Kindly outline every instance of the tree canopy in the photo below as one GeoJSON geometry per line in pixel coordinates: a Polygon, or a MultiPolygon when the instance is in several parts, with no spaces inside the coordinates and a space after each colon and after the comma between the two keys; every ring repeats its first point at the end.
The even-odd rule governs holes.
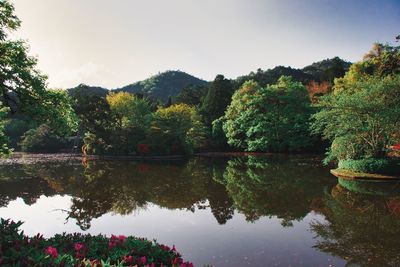
{"type": "Polygon", "coordinates": [[[225,114],[226,120],[223,125],[229,144],[237,148],[249,151],[278,152],[289,151],[302,151],[310,147],[313,140],[308,129],[309,125],[308,121],[311,114],[310,102],[306,88],[300,82],[295,82],[289,77],[282,76],[279,80],[277,84],[265,87],[260,87],[256,82],[252,81],[247,82],[232,96],[232,101],[225,114]]]}

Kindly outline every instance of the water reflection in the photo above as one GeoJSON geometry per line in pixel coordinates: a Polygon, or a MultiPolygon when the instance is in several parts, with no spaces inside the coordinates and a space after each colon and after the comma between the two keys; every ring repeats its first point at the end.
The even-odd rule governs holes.
{"type": "Polygon", "coordinates": [[[235,218],[235,213],[243,214],[247,222],[256,222],[263,218],[278,218],[283,227],[293,226],[295,222],[301,222],[307,215],[320,214],[326,220],[318,221],[314,220],[310,227],[316,238],[314,249],[363,266],[400,266],[400,196],[395,194],[377,196],[369,194],[352,193],[340,185],[329,173],[328,169],[320,166],[320,159],[282,156],[266,157],[246,156],[239,157],[211,159],[197,158],[180,162],[150,162],[89,161],[84,167],[78,163],[45,163],[15,166],[0,166],[0,207],[7,207],[11,201],[21,197],[27,205],[33,205],[42,196],[66,195],[71,197],[71,205],[64,210],[66,220],[73,221],[83,230],[89,230],[93,220],[109,213],[124,215],[140,212],[153,205],[171,210],[181,210],[195,213],[199,210],[209,210],[219,225],[223,225],[235,218]]]}
{"type": "Polygon", "coordinates": [[[377,195],[376,196],[351,192],[338,184],[332,189],[331,194],[325,196],[323,213],[327,221],[326,223],[322,223],[316,222],[312,223],[312,230],[317,234],[320,239],[315,246],[318,250],[346,259],[355,266],[400,266],[400,196],[385,197],[377,195]]]}

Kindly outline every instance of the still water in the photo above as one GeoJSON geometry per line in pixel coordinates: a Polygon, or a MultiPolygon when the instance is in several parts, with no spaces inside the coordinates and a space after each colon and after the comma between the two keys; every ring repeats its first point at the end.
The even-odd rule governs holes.
{"type": "Polygon", "coordinates": [[[329,174],[329,169],[320,164],[320,158],[300,156],[238,156],[214,158],[196,157],[185,161],[155,162],[107,161],[94,160],[83,164],[77,161],[32,162],[0,165],[0,217],[24,221],[22,228],[29,236],[39,232],[48,237],[62,232],[78,232],[109,235],[114,234],[132,235],[154,239],[161,243],[176,246],[186,260],[194,262],[197,267],[208,263],[216,267],[223,266],[400,266],[400,195],[394,193],[374,195],[350,191],[339,184],[336,178],[329,174]]]}

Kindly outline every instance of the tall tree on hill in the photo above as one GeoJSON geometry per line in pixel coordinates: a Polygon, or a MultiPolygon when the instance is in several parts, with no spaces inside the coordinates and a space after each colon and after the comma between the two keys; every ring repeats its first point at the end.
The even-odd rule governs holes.
{"type": "Polygon", "coordinates": [[[229,79],[227,79],[222,75],[217,75],[213,82],[211,84],[205,97],[201,107],[201,113],[207,126],[211,127],[212,122],[217,119],[224,115],[226,108],[230,103],[234,91],[232,83],[229,79]]]}

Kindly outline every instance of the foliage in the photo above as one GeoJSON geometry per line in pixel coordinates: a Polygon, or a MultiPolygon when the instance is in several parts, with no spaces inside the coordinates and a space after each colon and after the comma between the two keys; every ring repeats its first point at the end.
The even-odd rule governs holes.
{"type": "Polygon", "coordinates": [[[20,25],[19,19],[15,16],[13,5],[8,1],[0,1],[0,66],[1,70],[0,89],[0,100],[5,105],[11,108],[14,113],[17,107],[24,113],[28,113],[40,106],[42,97],[45,92],[45,83],[46,77],[36,70],[37,59],[28,55],[28,45],[23,41],[15,41],[7,39],[8,32],[15,31],[20,25]]]}
{"type": "Polygon", "coordinates": [[[157,151],[169,154],[184,153],[191,153],[196,149],[202,146],[204,139],[204,127],[196,109],[185,104],[176,104],[166,108],[160,107],[155,113],[149,137],[150,147],[153,147],[157,151]]]}
{"type": "Polygon", "coordinates": [[[231,100],[232,95],[234,91],[233,86],[230,80],[226,79],[223,75],[217,75],[213,82],[210,85],[206,95],[203,100],[200,112],[203,117],[205,123],[207,127],[211,127],[212,122],[217,119],[224,115],[224,113],[231,100]]]}
{"type": "Polygon", "coordinates": [[[367,81],[370,79],[374,80],[385,77],[389,75],[400,75],[400,46],[393,46],[376,43],[361,61],[354,63],[344,77],[335,80],[334,93],[339,94],[343,92],[350,94],[358,90],[357,83],[363,81],[367,81]]]}
{"type": "Polygon", "coordinates": [[[335,78],[343,77],[350,67],[351,63],[343,60],[338,57],[333,57],[335,58],[323,60],[312,64],[302,69],[303,72],[312,76],[314,81],[322,83],[325,82],[332,84],[335,78]]]}
{"type": "Polygon", "coordinates": [[[204,97],[207,92],[207,87],[198,85],[196,86],[190,86],[184,87],[176,97],[175,102],[179,104],[180,103],[186,104],[190,106],[197,106],[201,104],[204,97]]]}
{"type": "Polygon", "coordinates": [[[2,107],[1,109],[0,107],[0,157],[3,156],[8,155],[11,151],[8,147],[8,145],[7,145],[9,141],[8,137],[4,134],[6,123],[7,125],[7,121],[5,118],[6,115],[8,110],[7,109],[7,108],[2,107]]]}
{"type": "Polygon", "coordinates": [[[400,76],[390,76],[382,78],[378,77],[352,82],[353,86],[351,92],[345,91],[320,98],[318,106],[322,109],[312,117],[314,121],[312,127],[314,132],[322,133],[323,137],[332,141],[332,145],[327,157],[327,161],[335,159],[341,160],[348,159],[377,158],[385,156],[387,151],[388,146],[395,143],[399,136],[400,122],[400,76]]]}
{"type": "Polygon", "coordinates": [[[22,265],[27,266],[134,266],[180,266],[189,267],[194,265],[188,262],[184,262],[180,254],[176,250],[174,246],[172,248],[144,239],[130,236],[126,237],[122,235],[117,236],[113,235],[109,238],[101,235],[96,236],[77,234],[58,234],[48,239],[39,234],[33,237],[26,236],[18,229],[23,223],[1,219],[0,224],[0,264],[10,266],[22,265]]]}
{"type": "Polygon", "coordinates": [[[400,173],[400,161],[395,159],[382,159],[368,158],[366,159],[361,159],[357,160],[347,159],[339,161],[338,168],[342,169],[351,170],[357,172],[368,173],[387,174],[391,174],[395,175],[400,173]]]}
{"type": "Polygon", "coordinates": [[[226,120],[223,125],[229,144],[235,147],[249,151],[277,152],[290,151],[303,151],[310,148],[313,140],[308,129],[308,121],[312,111],[306,88],[300,82],[295,82],[289,77],[282,76],[279,80],[277,84],[263,88],[253,81],[246,82],[234,95],[225,115],[226,120]]]}
{"type": "Polygon", "coordinates": [[[55,152],[61,149],[66,147],[67,141],[57,134],[50,126],[46,124],[42,124],[36,128],[28,130],[21,138],[20,146],[22,151],[31,152],[55,152]]]}

